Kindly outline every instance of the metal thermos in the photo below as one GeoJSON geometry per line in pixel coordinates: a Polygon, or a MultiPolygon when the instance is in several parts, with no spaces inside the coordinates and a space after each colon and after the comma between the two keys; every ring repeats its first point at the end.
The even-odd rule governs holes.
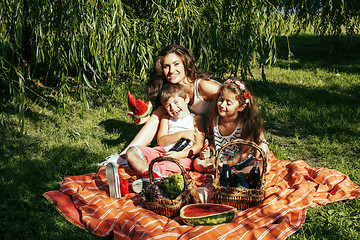
{"type": "Polygon", "coordinates": [[[178,140],[172,149],[169,150],[171,151],[181,151],[190,144],[191,141],[189,139],[181,138],[182,139],[178,140]]]}

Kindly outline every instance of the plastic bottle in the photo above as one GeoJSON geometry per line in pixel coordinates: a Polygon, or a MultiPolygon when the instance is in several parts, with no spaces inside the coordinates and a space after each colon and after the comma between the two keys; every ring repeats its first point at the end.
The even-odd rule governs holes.
{"type": "Polygon", "coordinates": [[[231,170],[228,164],[228,157],[223,157],[222,159],[223,163],[222,170],[220,176],[220,183],[221,185],[226,187],[230,187],[230,180],[231,170]]]}
{"type": "Polygon", "coordinates": [[[189,145],[190,141],[189,139],[181,138],[181,139],[177,141],[173,148],[170,149],[170,151],[181,151],[187,147],[189,145]]]}
{"type": "Polygon", "coordinates": [[[256,189],[259,188],[260,184],[260,165],[261,159],[256,158],[255,161],[255,163],[252,169],[250,170],[249,175],[249,184],[252,189],[256,189]]]}

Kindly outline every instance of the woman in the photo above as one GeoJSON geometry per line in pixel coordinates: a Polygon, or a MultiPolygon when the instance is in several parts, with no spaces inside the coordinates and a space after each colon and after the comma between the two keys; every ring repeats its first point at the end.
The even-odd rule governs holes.
{"type": "Polygon", "coordinates": [[[151,143],[156,135],[161,117],[166,113],[165,109],[159,104],[158,97],[160,91],[163,85],[168,84],[179,84],[184,86],[190,96],[189,108],[192,113],[203,115],[206,120],[209,120],[210,103],[215,100],[221,85],[216,81],[210,80],[204,75],[198,72],[194,56],[189,50],[181,46],[175,44],[167,47],[162,51],[156,59],[153,73],[150,82],[150,93],[152,98],[155,102],[155,106],[159,106],[148,119],[143,119],[136,123],[146,122],[146,123],[131,142],[120,154],[120,157],[124,155],[130,146],[137,145],[145,146],[151,143]]]}

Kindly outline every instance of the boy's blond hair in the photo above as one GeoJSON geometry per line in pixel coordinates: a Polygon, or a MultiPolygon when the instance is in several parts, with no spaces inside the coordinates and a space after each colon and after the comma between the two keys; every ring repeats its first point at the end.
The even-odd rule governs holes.
{"type": "Polygon", "coordinates": [[[160,102],[163,103],[167,101],[172,97],[177,96],[186,99],[186,98],[188,94],[184,86],[177,84],[167,84],[165,85],[164,85],[160,93],[160,102]]]}

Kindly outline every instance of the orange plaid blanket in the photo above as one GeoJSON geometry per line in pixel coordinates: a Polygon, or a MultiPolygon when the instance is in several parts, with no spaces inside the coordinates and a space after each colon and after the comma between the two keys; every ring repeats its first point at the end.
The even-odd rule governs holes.
{"type": "MultiPolygon", "coordinates": [[[[257,206],[242,211],[238,211],[233,222],[212,226],[200,226],[194,227],[183,224],[179,218],[173,219],[158,215],[142,207],[136,194],[132,193],[120,199],[116,199],[108,197],[108,187],[105,175],[105,167],[101,167],[98,173],[66,177],[61,184],[60,191],[53,191],[43,194],[47,199],[57,204],[57,209],[70,221],[80,227],[84,227],[94,234],[101,236],[114,235],[114,239],[127,239],[131,240],[142,239],[231,239],[235,237],[239,239],[284,239],[298,230],[305,221],[307,207],[339,201],[357,198],[360,193],[360,187],[351,181],[348,176],[338,171],[324,168],[312,168],[302,160],[292,161],[277,160],[272,154],[269,160],[272,169],[266,176],[266,191],[263,202],[257,206]],[[80,214],[74,213],[75,207],[80,214]]],[[[118,168],[120,175],[131,182],[136,179],[122,168],[118,168]]],[[[195,172],[189,172],[197,184],[201,184],[204,178],[202,174],[195,172]]]]}

